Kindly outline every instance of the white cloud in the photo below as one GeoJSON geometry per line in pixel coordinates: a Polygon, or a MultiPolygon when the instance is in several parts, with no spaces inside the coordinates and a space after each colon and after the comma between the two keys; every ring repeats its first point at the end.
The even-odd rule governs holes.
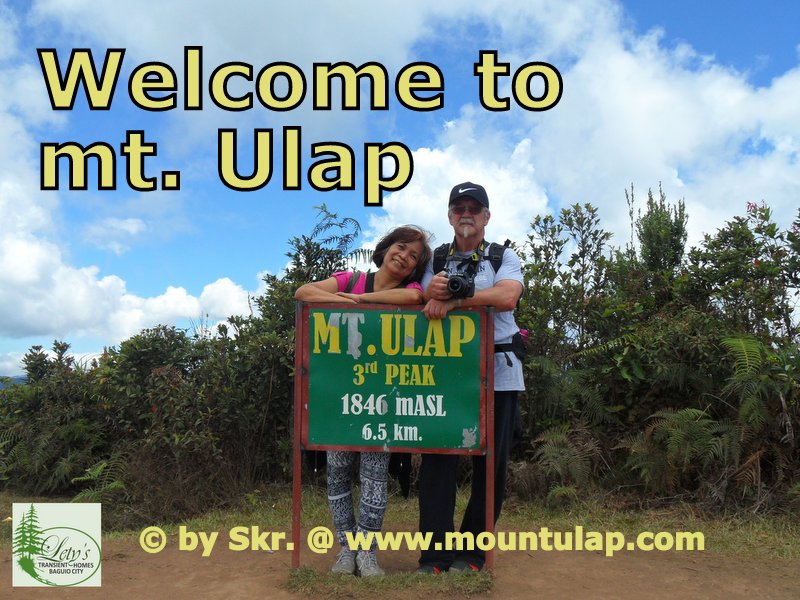
{"type": "Polygon", "coordinates": [[[14,337],[41,335],[64,337],[71,335],[92,335],[107,339],[109,344],[116,344],[147,327],[189,319],[197,319],[206,315],[213,319],[223,319],[231,315],[249,315],[248,292],[226,277],[205,286],[199,297],[193,296],[181,287],[169,286],[162,295],[146,298],[129,293],[123,280],[115,276],[99,277],[97,267],[77,269],[64,264],[56,247],[30,240],[6,240],[0,250],[0,306],[7,307],[0,312],[0,333],[14,337]],[[6,269],[15,258],[24,268],[6,269]]]}
{"type": "Polygon", "coordinates": [[[116,218],[107,218],[86,227],[85,234],[87,241],[101,248],[110,250],[119,255],[129,250],[128,243],[136,238],[147,230],[147,226],[141,219],[135,218],[120,219],[116,218]]]}
{"type": "Polygon", "coordinates": [[[232,315],[244,315],[249,314],[248,292],[228,278],[226,277],[205,286],[200,296],[199,301],[203,314],[207,314],[216,318],[226,317],[232,315]]]}
{"type": "Polygon", "coordinates": [[[55,334],[60,336],[70,332],[92,329],[103,317],[104,310],[108,307],[108,290],[118,278],[110,277],[98,279],[96,267],[76,268],[65,264],[57,246],[47,241],[30,236],[12,235],[1,235],[0,241],[0,327],[2,334],[14,337],[38,334],[55,334]]]}
{"type": "Polygon", "coordinates": [[[187,320],[203,322],[207,319],[214,321],[221,321],[232,315],[250,315],[247,291],[227,278],[222,278],[205,286],[199,298],[189,294],[184,288],[171,286],[162,294],[155,297],[143,298],[125,292],[124,288],[116,286],[113,295],[113,306],[108,314],[108,322],[103,325],[103,330],[112,333],[113,343],[117,343],[146,328],[165,323],[174,323],[187,320]]]}
{"type": "Polygon", "coordinates": [[[52,111],[47,94],[43,92],[43,88],[41,71],[32,64],[20,64],[0,71],[0,84],[3,90],[3,95],[0,101],[0,108],[11,111],[20,116],[28,123],[35,126],[50,125],[61,126],[67,123],[66,114],[52,111]]]}
{"type": "MultiPolygon", "coordinates": [[[[20,352],[11,352],[7,353],[0,353],[0,376],[7,377],[12,377],[25,376],[23,362],[24,354],[20,352]]],[[[69,350],[67,356],[73,357],[75,365],[84,366],[92,365],[92,361],[99,359],[102,352],[76,352],[69,350]]],[[[48,348],[43,347],[43,351],[51,358],[55,356],[54,352],[48,348]]]]}
{"type": "MultiPolygon", "coordinates": [[[[392,202],[386,202],[386,216],[370,218],[367,236],[371,242],[385,234],[390,228],[406,223],[413,223],[424,227],[434,234],[433,246],[452,240],[453,232],[447,221],[447,205],[452,186],[468,180],[485,185],[489,197],[491,217],[487,230],[487,238],[502,243],[506,238],[523,243],[533,215],[547,211],[547,197],[536,179],[536,173],[531,165],[536,150],[530,140],[524,139],[515,147],[505,151],[498,149],[490,153],[462,153],[459,146],[454,145],[441,149],[420,149],[414,152],[415,173],[411,183],[406,188],[392,195],[392,202]]],[[[447,135],[461,137],[461,135],[448,130],[447,135]]]]}
{"type": "Polygon", "coordinates": [[[26,174],[13,174],[4,169],[0,168],[0,222],[2,226],[0,237],[13,233],[30,233],[46,231],[51,229],[53,225],[51,215],[57,204],[54,196],[37,193],[27,184],[22,181],[27,178],[35,178],[36,174],[31,169],[25,169],[26,174]]]}
{"type": "Polygon", "coordinates": [[[4,61],[13,58],[18,52],[18,24],[17,19],[10,8],[0,4],[0,61],[4,61]]]}
{"type": "Polygon", "coordinates": [[[764,199],[774,210],[775,218],[786,227],[796,213],[797,164],[800,141],[800,108],[794,100],[800,92],[800,68],[796,68],[775,79],[768,88],[754,88],[744,75],[717,63],[711,57],[699,55],[685,43],[670,51],[663,46],[662,32],[655,30],[639,39],[626,32],[622,37],[600,29],[574,66],[564,71],[565,92],[561,103],[542,120],[531,116],[531,137],[548,149],[537,164],[541,182],[564,204],[589,201],[600,207],[604,226],[615,232],[618,245],[624,243],[628,226],[623,189],[634,181],[638,190],[657,187],[660,181],[671,202],[685,197],[689,216],[690,244],[699,242],[702,232],[712,233],[735,214],[742,214],[746,202],[764,199]]]}
{"type": "Polygon", "coordinates": [[[246,60],[261,59],[261,65],[280,59],[310,66],[312,61],[323,59],[344,60],[376,59],[376,51],[391,62],[404,60],[410,46],[427,27],[426,19],[438,10],[419,0],[413,0],[402,4],[357,2],[323,3],[304,1],[289,3],[186,1],[143,0],[133,3],[64,2],[60,0],[38,0],[33,14],[38,21],[57,22],[63,29],[104,42],[112,41],[114,47],[128,47],[136,60],[161,60],[177,62],[181,60],[183,46],[201,43],[212,51],[211,61],[246,60]]]}
{"type": "Polygon", "coordinates": [[[21,363],[24,354],[17,352],[10,352],[8,353],[0,353],[0,373],[3,376],[19,376],[24,372],[21,363]]]}
{"type": "Polygon", "coordinates": [[[117,302],[109,318],[110,327],[121,339],[144,328],[160,323],[171,323],[180,318],[197,318],[201,315],[200,304],[196,298],[187,293],[184,288],[169,286],[162,295],[148,298],[143,298],[130,294],[125,293],[117,298],[117,302]]]}
{"type": "MultiPolygon", "coordinates": [[[[7,226],[0,229],[0,336],[18,338],[37,335],[62,338],[78,335],[94,335],[106,340],[110,344],[117,343],[144,328],[181,319],[199,318],[204,313],[218,320],[234,314],[249,314],[246,291],[226,277],[206,286],[199,298],[191,295],[182,287],[170,286],[159,296],[145,298],[129,293],[124,280],[115,275],[101,276],[98,267],[76,267],[69,264],[59,246],[46,238],[45,233],[51,229],[50,215],[54,207],[38,200],[40,196],[17,182],[15,177],[6,174],[6,179],[0,182],[0,218],[7,226]]],[[[135,237],[145,230],[145,224],[140,219],[107,219],[88,233],[111,244],[114,237],[135,237]]]]}

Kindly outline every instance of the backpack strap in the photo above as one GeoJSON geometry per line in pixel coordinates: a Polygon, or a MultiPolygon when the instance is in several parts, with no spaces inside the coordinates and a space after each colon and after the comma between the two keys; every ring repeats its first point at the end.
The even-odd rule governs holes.
{"type": "Polygon", "coordinates": [[[496,274],[498,272],[502,264],[502,259],[505,249],[512,243],[507,239],[503,245],[494,242],[490,243],[487,251],[485,257],[490,263],[496,274]]]}
{"type": "Polygon", "coordinates": [[[434,250],[433,256],[432,267],[434,275],[440,272],[444,269],[450,249],[450,243],[446,243],[441,245],[434,250]]]}
{"type": "Polygon", "coordinates": [[[366,272],[365,285],[365,293],[370,293],[374,292],[374,286],[375,272],[366,272]]]}
{"type": "MultiPolygon", "coordinates": [[[[511,242],[509,239],[506,239],[503,245],[494,242],[490,244],[485,256],[492,266],[496,274],[498,272],[502,264],[502,258],[505,250],[510,246],[511,242]]],[[[517,301],[516,308],[519,308],[521,301],[521,296],[517,301]]]]}
{"type": "Polygon", "coordinates": [[[361,275],[361,271],[354,271],[351,275],[350,279],[349,279],[345,288],[343,291],[346,293],[350,293],[357,283],[361,275]]]}

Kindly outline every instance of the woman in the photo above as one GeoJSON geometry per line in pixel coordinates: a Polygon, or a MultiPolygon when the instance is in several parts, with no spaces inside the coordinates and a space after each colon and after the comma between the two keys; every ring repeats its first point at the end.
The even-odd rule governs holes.
{"type": "MultiPolygon", "coordinates": [[[[393,304],[423,304],[423,291],[419,283],[431,256],[427,232],[415,226],[407,225],[392,230],[378,242],[372,256],[373,261],[378,268],[378,272],[365,274],[361,273],[337,272],[327,279],[302,285],[295,293],[295,299],[310,302],[376,303],[393,304]]],[[[383,575],[384,571],[377,562],[375,541],[369,551],[350,550],[347,544],[346,532],[377,532],[381,530],[388,497],[387,483],[390,454],[382,451],[361,452],[360,473],[361,491],[358,520],[355,519],[352,495],[352,469],[357,453],[346,451],[327,451],[328,477],[328,499],[338,540],[342,547],[330,571],[343,574],[359,574],[365,577],[383,575]]]]}

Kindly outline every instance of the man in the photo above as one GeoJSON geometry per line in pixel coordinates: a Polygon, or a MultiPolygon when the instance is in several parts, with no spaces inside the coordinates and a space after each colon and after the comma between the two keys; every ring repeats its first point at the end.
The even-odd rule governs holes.
{"type": "MultiPolygon", "coordinates": [[[[489,201],[484,187],[470,181],[453,187],[450,195],[448,217],[455,234],[453,242],[447,249],[447,258],[441,272],[434,273],[433,260],[429,263],[422,281],[426,303],[423,312],[428,319],[443,319],[450,310],[473,306],[494,306],[495,351],[494,358],[495,459],[494,521],[499,517],[505,494],[506,468],[512,442],[518,392],[524,389],[522,367],[519,358],[509,349],[512,339],[519,330],[514,320],[513,311],[524,288],[519,257],[509,247],[502,250],[502,261],[489,260],[489,245],[484,238],[485,228],[490,219],[489,201]],[[456,299],[448,290],[448,274],[474,275],[474,295],[456,299]]],[[[480,571],[485,561],[485,552],[477,548],[472,551],[456,553],[445,548],[445,533],[454,531],[454,517],[458,455],[423,454],[419,482],[420,531],[433,533],[430,549],[421,552],[419,572],[434,573],[445,571],[480,571]],[[434,549],[437,542],[442,544],[440,550],[434,549]]],[[[472,485],[470,499],[460,528],[460,532],[471,532],[476,536],[486,529],[485,456],[474,456],[472,462],[472,485]]]]}

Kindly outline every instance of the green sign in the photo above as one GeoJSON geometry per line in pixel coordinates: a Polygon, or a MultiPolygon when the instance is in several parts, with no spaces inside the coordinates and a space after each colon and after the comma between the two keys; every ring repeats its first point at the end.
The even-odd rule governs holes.
{"type": "Polygon", "coordinates": [[[302,335],[299,339],[303,370],[303,441],[305,447],[405,448],[477,451],[484,447],[482,398],[485,402],[486,376],[486,353],[482,351],[488,313],[480,310],[456,311],[441,320],[429,320],[419,311],[379,305],[326,305],[302,305],[302,335]]]}

